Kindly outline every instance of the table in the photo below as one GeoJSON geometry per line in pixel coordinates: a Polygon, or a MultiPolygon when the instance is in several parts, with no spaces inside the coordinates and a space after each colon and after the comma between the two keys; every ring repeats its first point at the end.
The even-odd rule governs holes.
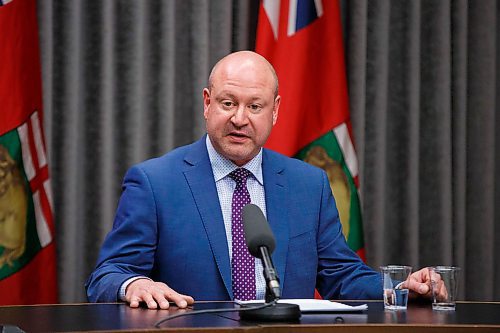
{"type": "MultiPolygon", "coordinates": [[[[190,310],[180,310],[174,307],[168,310],[149,310],[144,308],[132,309],[122,303],[37,305],[27,306],[0,306],[0,326],[4,325],[4,332],[15,332],[15,328],[6,325],[16,326],[27,332],[79,332],[83,331],[122,332],[181,331],[186,333],[191,332],[267,332],[271,333],[294,332],[386,332],[500,332],[500,302],[458,302],[455,312],[442,312],[432,311],[430,303],[416,303],[410,304],[407,311],[384,311],[382,301],[370,301],[356,302],[342,301],[351,305],[368,304],[368,310],[352,313],[303,314],[299,322],[289,323],[240,322],[238,313],[206,314],[176,318],[161,325],[160,329],[154,328],[154,323],[168,315],[190,310]]],[[[234,302],[195,302],[194,310],[218,308],[235,308],[234,302]]]]}

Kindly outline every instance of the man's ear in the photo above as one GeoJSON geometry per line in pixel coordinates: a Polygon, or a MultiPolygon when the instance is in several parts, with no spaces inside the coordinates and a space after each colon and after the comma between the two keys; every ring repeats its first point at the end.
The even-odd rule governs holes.
{"type": "Polygon", "coordinates": [[[203,91],[203,95],[204,113],[204,118],[207,119],[208,115],[209,108],[211,101],[210,96],[210,92],[208,88],[204,88],[203,91]]]}
{"type": "Polygon", "coordinates": [[[280,102],[281,100],[281,96],[278,95],[275,99],[274,103],[273,116],[273,127],[276,123],[278,118],[280,102]]]}

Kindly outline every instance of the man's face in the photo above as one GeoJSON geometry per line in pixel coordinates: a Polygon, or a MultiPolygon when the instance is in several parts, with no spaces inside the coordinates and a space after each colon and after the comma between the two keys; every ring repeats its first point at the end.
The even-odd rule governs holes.
{"type": "Polygon", "coordinates": [[[204,102],[204,116],[206,120],[207,133],[214,147],[220,154],[234,162],[237,166],[242,166],[256,156],[270,134],[272,126],[276,123],[280,100],[279,96],[275,97],[275,80],[268,68],[263,65],[257,65],[247,62],[231,64],[224,64],[214,73],[210,90],[206,88],[203,92],[204,102]]]}

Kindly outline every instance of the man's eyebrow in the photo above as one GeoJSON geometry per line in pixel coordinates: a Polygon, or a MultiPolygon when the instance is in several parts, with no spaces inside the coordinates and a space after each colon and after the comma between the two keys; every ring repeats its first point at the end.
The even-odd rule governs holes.
{"type": "Polygon", "coordinates": [[[230,98],[235,99],[236,97],[235,95],[231,93],[226,91],[222,91],[219,95],[218,93],[217,99],[230,98]]]}
{"type": "Polygon", "coordinates": [[[250,98],[250,101],[254,102],[258,101],[256,102],[262,102],[265,100],[263,99],[259,96],[255,96],[255,97],[250,98]]]}
{"type": "MultiPolygon", "coordinates": [[[[221,91],[215,99],[219,101],[228,98],[234,100],[239,100],[238,96],[228,91],[221,91]]],[[[262,104],[265,101],[259,96],[252,96],[247,101],[247,102],[253,103],[257,102],[262,104]]]]}

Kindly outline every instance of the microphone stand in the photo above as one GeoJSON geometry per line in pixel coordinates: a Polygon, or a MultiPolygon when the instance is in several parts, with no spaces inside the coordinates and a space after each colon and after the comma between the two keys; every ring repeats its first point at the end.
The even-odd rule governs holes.
{"type": "MultiPolygon", "coordinates": [[[[271,321],[294,322],[298,321],[301,315],[300,308],[297,304],[279,303],[275,302],[275,303],[267,307],[252,310],[240,311],[240,318],[243,320],[258,321],[271,321]]],[[[263,265],[263,271],[266,282],[265,303],[269,303],[280,300],[281,295],[279,281],[279,279],[277,275],[268,250],[266,246],[260,246],[261,256],[260,255],[263,265]]],[[[249,306],[261,306],[264,304],[260,303],[258,304],[247,305],[249,306]]]]}

